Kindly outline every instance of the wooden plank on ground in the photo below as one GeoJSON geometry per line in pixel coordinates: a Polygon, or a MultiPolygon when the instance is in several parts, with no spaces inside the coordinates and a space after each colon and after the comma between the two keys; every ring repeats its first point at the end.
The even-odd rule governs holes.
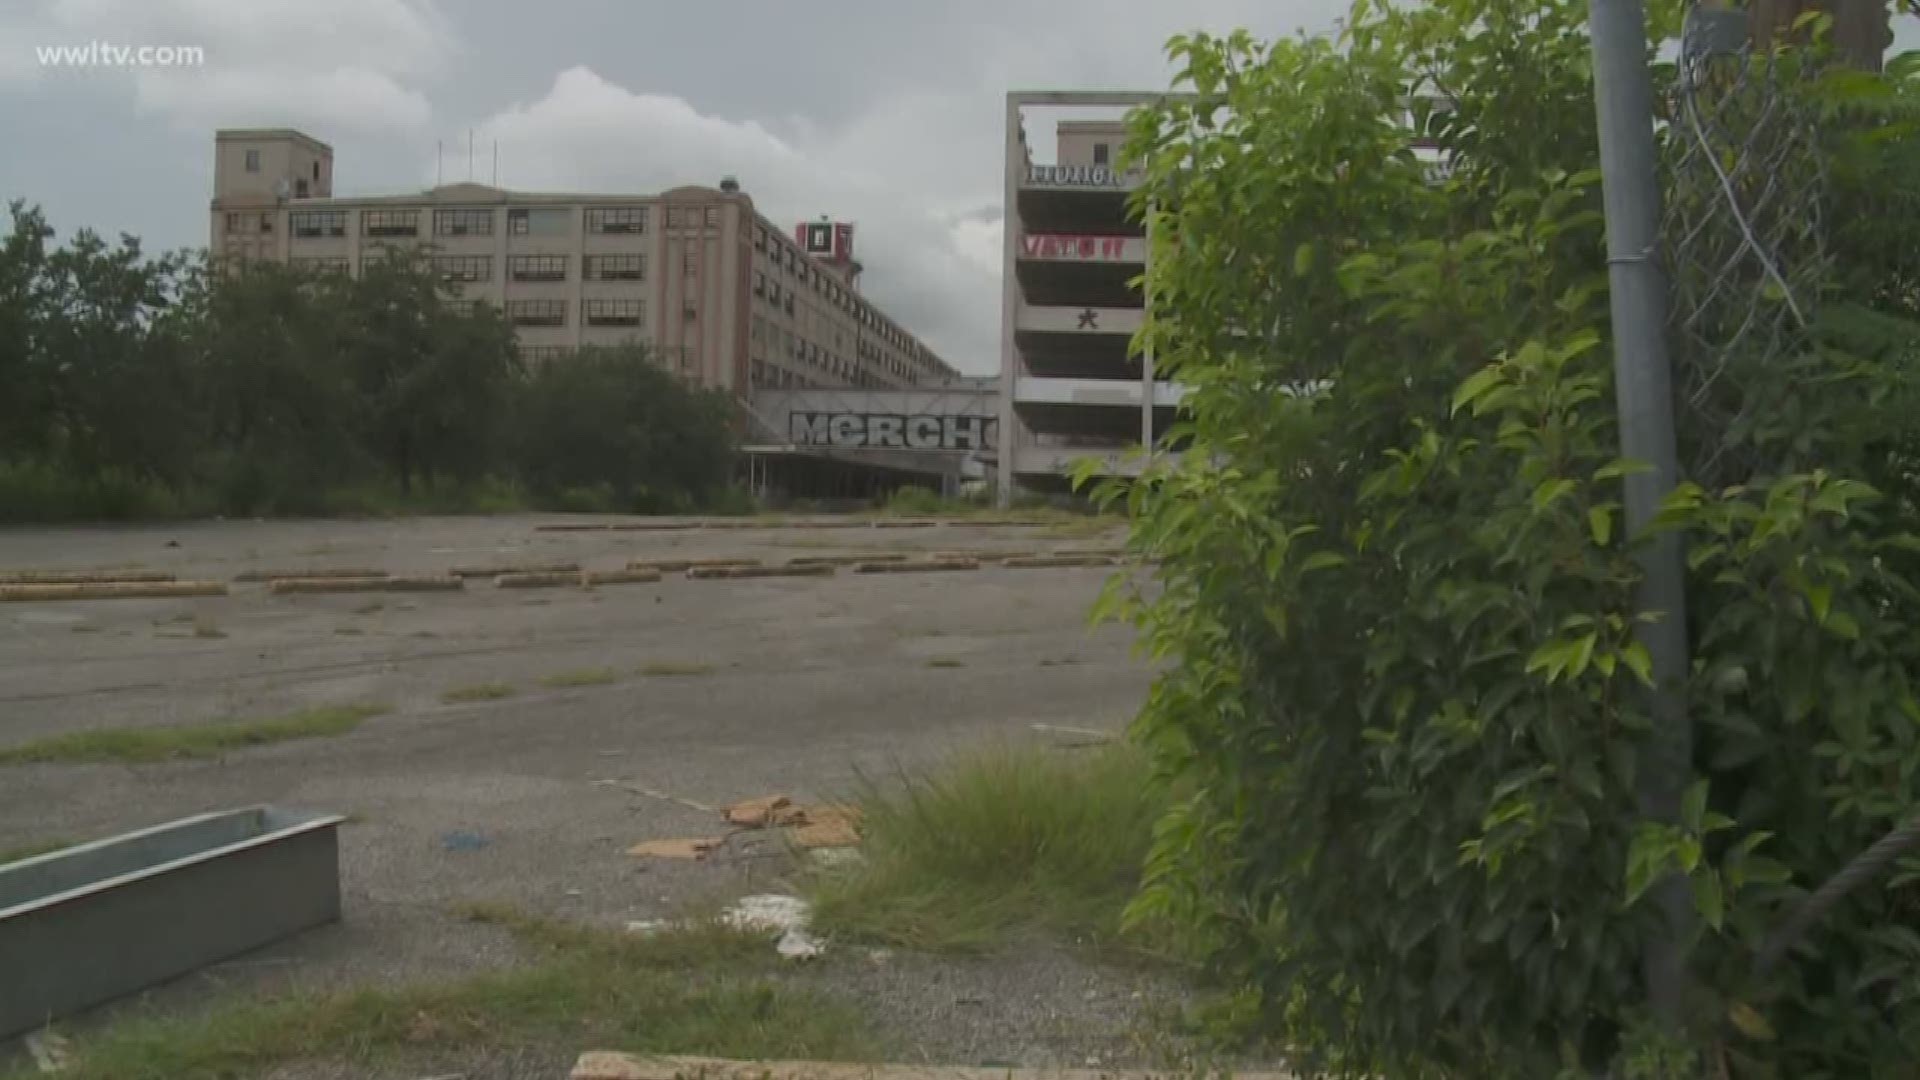
{"type": "MultiPolygon", "coordinates": [[[[1203,1074],[1189,1071],[1173,1071],[914,1066],[899,1064],[866,1064],[801,1061],[744,1061],[682,1056],[654,1056],[590,1050],[580,1056],[571,1074],[571,1080],[1194,1080],[1203,1075],[1226,1078],[1226,1073],[1203,1074]]],[[[1233,1080],[1298,1080],[1292,1072],[1232,1072],[1233,1080]]]]}
{"type": "Polygon", "coordinates": [[[124,569],[63,570],[28,570],[0,571],[0,584],[71,584],[94,583],[149,583],[174,581],[176,575],[169,572],[128,568],[124,569]]]}

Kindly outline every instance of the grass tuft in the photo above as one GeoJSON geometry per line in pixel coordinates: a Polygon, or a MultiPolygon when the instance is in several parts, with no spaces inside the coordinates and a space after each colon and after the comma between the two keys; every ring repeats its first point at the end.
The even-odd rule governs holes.
{"type": "Polygon", "coordinates": [[[921,949],[966,950],[990,947],[1023,930],[1070,933],[1100,941],[1118,940],[1122,910],[1136,890],[1154,822],[1166,804],[1142,753],[1124,744],[1068,755],[1031,748],[980,750],[953,760],[930,775],[883,787],[868,781],[860,795],[864,861],[816,874],[809,882],[817,926],[825,931],[921,949]]]}
{"type": "Polygon", "coordinates": [[[513,696],[518,691],[509,684],[495,682],[478,684],[449,689],[440,695],[441,702],[448,704],[468,703],[498,700],[513,696]]]}
{"type": "Polygon", "coordinates": [[[760,977],[777,963],[765,937],[700,926],[645,937],[560,923],[489,905],[469,905],[459,912],[467,918],[502,926],[538,954],[530,964],[448,982],[397,988],[301,992],[266,1002],[243,1001],[192,1017],[136,1020],[79,1040],[67,1080],[166,1080],[261,1075],[292,1061],[346,1063],[355,1075],[371,1074],[381,1060],[405,1054],[409,1064],[436,1050],[466,1053],[548,1046],[570,1054],[585,1046],[616,1046],[640,1053],[683,1053],[747,1059],[870,1060],[875,1045],[860,1017],[843,1005],[760,977]]]}
{"type": "Polygon", "coordinates": [[[619,674],[610,668],[590,668],[560,672],[541,677],[539,681],[541,686],[553,689],[606,685],[616,682],[619,674]]]}
{"type": "Polygon", "coordinates": [[[348,734],[366,720],[387,711],[383,706],[359,705],[319,708],[266,720],[217,722],[191,726],[80,731],[0,749],[0,765],[47,763],[144,762],[215,757],[225,752],[286,741],[348,734]]]}
{"type": "Polygon", "coordinates": [[[638,670],[641,675],[647,677],[684,677],[710,674],[715,670],[715,666],[707,663],[662,661],[647,663],[638,670]]]}

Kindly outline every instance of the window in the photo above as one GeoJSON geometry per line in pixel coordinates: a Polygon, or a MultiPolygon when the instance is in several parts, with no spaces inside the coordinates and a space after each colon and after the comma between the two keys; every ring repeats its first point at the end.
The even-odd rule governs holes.
{"type": "Polygon", "coordinates": [[[439,256],[434,259],[434,269],[444,281],[474,282],[485,282],[491,279],[491,256],[439,256]]]}
{"type": "Polygon", "coordinates": [[[476,305],[483,301],[475,299],[442,300],[442,302],[448,312],[459,317],[469,317],[473,315],[476,309],[476,305]]]}
{"type": "Polygon", "coordinates": [[[795,298],[793,292],[789,291],[784,295],[783,301],[784,309],[788,315],[794,315],[794,304],[795,298]]]}
{"type": "Polygon", "coordinates": [[[532,346],[520,345],[517,350],[524,361],[531,363],[538,363],[551,361],[557,359],[570,351],[566,346],[532,346]]]}
{"type": "Polygon", "coordinates": [[[242,227],[242,215],[236,212],[228,212],[225,219],[225,231],[229,236],[240,233],[242,227]]]}
{"type": "Polygon", "coordinates": [[[754,244],[755,250],[764,252],[766,248],[767,235],[764,226],[756,226],[754,244]]]}
{"type": "Polygon", "coordinates": [[[385,245],[378,245],[363,250],[360,259],[360,267],[363,274],[370,268],[390,260],[394,254],[393,248],[385,245]]]}
{"type": "Polygon", "coordinates": [[[770,302],[777,306],[781,303],[781,287],[777,281],[769,281],[767,288],[768,290],[767,295],[770,302]]]}
{"type": "Polygon", "coordinates": [[[312,179],[317,182],[320,178],[320,164],[316,159],[311,165],[312,179]]]}
{"type": "Polygon", "coordinates": [[[369,210],[362,212],[362,234],[366,236],[417,236],[419,210],[369,210]]]}
{"type": "Polygon", "coordinates": [[[1109,165],[1109,144],[1102,142],[1093,143],[1093,165],[1109,165]]]}
{"type": "Polygon", "coordinates": [[[289,264],[294,270],[317,273],[321,272],[340,273],[348,272],[350,264],[346,257],[294,257],[289,260],[289,264]]]}
{"type": "Polygon", "coordinates": [[[756,271],[754,275],[754,279],[753,294],[757,297],[765,297],[766,293],[766,282],[764,273],[756,271]]]}
{"type": "Polygon", "coordinates": [[[492,236],[494,229],[494,214],[491,209],[444,209],[435,211],[435,234],[442,236],[492,236]]]}
{"type": "Polygon", "coordinates": [[[308,198],[310,194],[309,183],[306,178],[297,178],[295,185],[295,198],[308,198]]]}
{"type": "Polygon", "coordinates": [[[720,226],[720,211],[718,206],[710,206],[705,209],[705,225],[711,228],[720,226]]]}
{"type": "Polygon", "coordinates": [[[309,238],[318,237],[344,237],[346,233],[346,213],[342,211],[295,211],[290,213],[290,230],[293,236],[309,238]]]}
{"type": "Polygon", "coordinates": [[[510,277],[516,281],[565,281],[568,257],[564,255],[518,255],[510,257],[510,277]]]}
{"type": "Polygon", "coordinates": [[[509,300],[506,304],[506,314],[509,321],[518,326],[565,326],[566,303],[559,299],[509,300]]]}
{"type": "Polygon", "coordinates": [[[694,277],[698,275],[699,269],[699,250],[694,244],[690,243],[683,248],[683,272],[685,277],[694,277]]]}
{"type": "Polygon", "coordinates": [[[567,208],[531,208],[509,209],[508,214],[509,233],[515,235],[536,235],[553,236],[566,235],[570,230],[571,213],[567,208]]]}
{"type": "Polygon", "coordinates": [[[583,299],[583,318],[588,325],[601,326],[641,326],[644,320],[644,305],[641,299],[583,299]]]}
{"type": "Polygon", "coordinates": [[[645,280],[646,258],[644,254],[585,256],[584,277],[595,280],[645,280]]]}
{"type": "Polygon", "coordinates": [[[586,210],[586,229],[588,233],[609,234],[642,234],[646,232],[648,217],[648,208],[644,206],[628,207],[594,207],[586,210]]]}
{"type": "Polygon", "coordinates": [[[258,232],[262,234],[271,234],[274,230],[274,217],[272,213],[264,212],[258,216],[258,232]]]}
{"type": "Polygon", "coordinates": [[[257,173],[261,171],[261,158],[259,149],[249,149],[245,151],[244,164],[245,171],[249,173],[257,173]]]}

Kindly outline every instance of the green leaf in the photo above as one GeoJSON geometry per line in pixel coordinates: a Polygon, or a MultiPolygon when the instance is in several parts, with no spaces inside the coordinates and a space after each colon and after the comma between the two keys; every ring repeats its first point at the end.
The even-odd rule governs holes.
{"type": "Polygon", "coordinates": [[[1619,653],[1619,660],[1633,671],[1644,686],[1651,687],[1655,685],[1650,657],[1644,644],[1636,640],[1627,644],[1619,653]]]}
{"type": "Polygon", "coordinates": [[[1587,513],[1590,535],[1596,545],[1605,546],[1610,538],[1612,529],[1612,518],[1609,506],[1595,506],[1590,508],[1587,513]]]}
{"type": "Polygon", "coordinates": [[[1576,487],[1574,480],[1563,478],[1544,481],[1538,485],[1532,495],[1531,502],[1535,512],[1542,511],[1553,502],[1571,492],[1576,487]]]}
{"type": "Polygon", "coordinates": [[[1728,1009],[1728,1018],[1735,1028],[1748,1038],[1760,1042],[1774,1042],[1777,1036],[1772,1026],[1758,1011],[1751,1006],[1742,1002],[1734,1002],[1728,1009]]]}
{"type": "Polygon", "coordinates": [[[1322,569],[1334,568],[1346,565],[1348,561],[1344,555],[1336,552],[1323,550],[1312,553],[1301,562],[1301,573],[1307,573],[1322,569]]]}
{"type": "Polygon", "coordinates": [[[1506,375],[1500,365],[1494,364],[1483,368],[1464,380],[1456,390],[1452,402],[1451,415],[1457,415],[1461,409],[1474,401],[1503,380],[1506,375]]]}
{"type": "Polygon", "coordinates": [[[1691,879],[1695,909],[1707,925],[1717,932],[1722,928],[1725,910],[1720,876],[1710,868],[1702,873],[1695,874],[1691,879]]]}
{"type": "Polygon", "coordinates": [[[1296,247],[1293,257],[1293,272],[1296,277],[1305,277],[1311,270],[1314,263],[1314,249],[1312,244],[1304,242],[1296,247]]]}

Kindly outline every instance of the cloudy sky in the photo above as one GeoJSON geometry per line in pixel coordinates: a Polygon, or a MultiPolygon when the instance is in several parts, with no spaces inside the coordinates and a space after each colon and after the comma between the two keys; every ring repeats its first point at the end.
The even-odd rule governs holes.
{"type": "Polygon", "coordinates": [[[436,142],[445,142],[445,179],[466,179],[468,131],[477,143],[475,179],[490,180],[496,139],[504,187],[646,192],[735,174],[763,213],[782,223],[825,215],[857,221],[865,291],[962,369],[985,374],[997,366],[1002,97],[1007,88],[1164,88],[1171,75],[1161,47],[1177,31],[1247,27],[1262,37],[1329,30],[1346,0],[735,0],[601,0],[0,0],[0,198],[40,204],[63,234],[81,226],[139,234],[153,249],[204,245],[215,127],[292,125],[333,145],[337,194],[418,190],[436,179],[436,142]],[[187,45],[205,49],[205,66],[188,69],[44,68],[34,46],[95,41],[124,45],[187,45]]]}

